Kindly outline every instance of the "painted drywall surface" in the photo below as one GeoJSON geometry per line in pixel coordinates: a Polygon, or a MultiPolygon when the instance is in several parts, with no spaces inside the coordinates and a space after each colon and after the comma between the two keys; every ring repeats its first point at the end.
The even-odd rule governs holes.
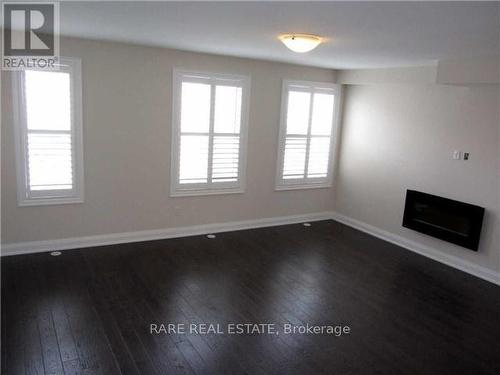
{"type": "Polygon", "coordinates": [[[153,229],[289,215],[330,210],[334,207],[332,189],[318,189],[275,192],[274,188],[282,79],[294,79],[333,82],[335,77],[332,70],[302,67],[284,64],[114,43],[62,38],[61,55],[82,58],[85,185],[85,202],[81,204],[29,207],[18,207],[16,197],[14,143],[10,75],[4,73],[2,81],[2,243],[44,240],[153,229]],[[169,197],[169,183],[171,138],[172,69],[175,68],[249,75],[251,79],[247,174],[247,186],[244,194],[173,198],[169,197]]]}
{"type": "Polygon", "coordinates": [[[450,60],[441,60],[431,65],[416,67],[390,68],[380,69],[365,69],[343,70],[337,71],[337,83],[342,84],[419,84],[427,83],[428,84],[464,85],[489,84],[500,84],[500,55],[492,56],[450,60]]]}
{"type": "Polygon", "coordinates": [[[456,60],[445,60],[439,61],[437,68],[437,83],[466,84],[486,83],[495,84],[500,84],[500,55],[495,55],[493,56],[487,56],[456,60]]]}
{"type": "Polygon", "coordinates": [[[342,84],[391,84],[432,83],[436,83],[437,66],[436,64],[426,66],[397,68],[373,69],[338,70],[337,74],[337,83],[342,84]]]}
{"type": "Polygon", "coordinates": [[[343,123],[338,171],[337,176],[335,210],[339,213],[493,270],[500,269],[500,231],[499,182],[500,144],[499,85],[452,86],[421,84],[357,85],[344,87],[343,123]],[[409,188],[484,206],[487,210],[479,252],[474,252],[410,230],[401,226],[404,205],[405,191],[409,188]],[[470,151],[470,161],[457,161],[452,159],[453,150],[470,151]]]}

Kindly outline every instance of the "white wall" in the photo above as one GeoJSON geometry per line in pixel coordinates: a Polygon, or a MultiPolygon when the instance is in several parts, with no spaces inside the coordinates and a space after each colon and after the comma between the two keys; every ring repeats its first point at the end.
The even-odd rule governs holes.
{"type": "Polygon", "coordinates": [[[441,84],[399,84],[351,85],[345,87],[342,136],[336,188],[336,211],[343,215],[438,250],[443,253],[500,272],[500,138],[500,97],[498,85],[446,86],[441,84]],[[414,189],[483,206],[487,209],[479,252],[474,252],[416,232],[401,226],[406,189],[414,189]],[[470,152],[470,161],[452,161],[452,153],[455,149],[470,152]]]}
{"type": "Polygon", "coordinates": [[[84,143],[85,185],[85,202],[81,204],[31,207],[17,207],[16,195],[10,75],[2,72],[2,197],[2,240],[4,244],[163,228],[325,211],[333,209],[333,195],[331,189],[274,192],[274,182],[277,148],[282,78],[333,82],[335,77],[332,70],[296,66],[285,64],[112,43],[63,38],[61,42],[61,55],[82,58],[84,143]],[[174,67],[188,69],[250,75],[251,81],[247,182],[245,194],[176,198],[169,198],[170,147],[172,71],[174,67]]]}

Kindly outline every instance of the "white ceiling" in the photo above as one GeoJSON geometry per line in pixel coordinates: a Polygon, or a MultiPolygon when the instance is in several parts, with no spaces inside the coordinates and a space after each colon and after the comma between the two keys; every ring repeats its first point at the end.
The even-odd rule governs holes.
{"type": "Polygon", "coordinates": [[[343,2],[249,2],[229,3],[105,2],[63,2],[61,6],[61,34],[96,39],[120,41],[195,51],[279,61],[331,68],[369,68],[426,65],[441,59],[491,55],[500,53],[500,2],[431,2],[365,3],[343,2]],[[309,54],[296,54],[286,49],[277,39],[277,34],[290,32],[312,33],[327,37],[328,41],[309,54]]]}

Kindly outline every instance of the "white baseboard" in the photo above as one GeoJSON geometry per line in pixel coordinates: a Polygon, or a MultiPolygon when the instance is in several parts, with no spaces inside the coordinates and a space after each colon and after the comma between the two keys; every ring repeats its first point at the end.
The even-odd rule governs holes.
{"type": "Polygon", "coordinates": [[[60,250],[65,250],[98,246],[146,241],[181,237],[240,230],[275,226],[298,223],[309,221],[330,220],[332,216],[331,212],[314,213],[276,217],[231,222],[200,225],[130,232],[106,234],[81,237],[39,241],[24,242],[8,244],[2,244],[0,252],[2,256],[16,255],[60,250]]]}
{"type": "Polygon", "coordinates": [[[465,272],[498,285],[500,285],[500,273],[495,271],[464,260],[454,256],[446,254],[438,250],[389,232],[368,224],[335,212],[332,215],[332,219],[339,222],[369,234],[424,256],[465,272]]]}

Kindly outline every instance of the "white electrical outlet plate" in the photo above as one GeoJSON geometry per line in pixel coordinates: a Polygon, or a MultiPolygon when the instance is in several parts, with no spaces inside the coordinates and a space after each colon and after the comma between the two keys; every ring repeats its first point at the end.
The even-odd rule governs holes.
{"type": "Polygon", "coordinates": [[[456,150],[454,151],[453,152],[453,156],[452,156],[454,160],[461,160],[461,155],[462,155],[461,151],[456,150]]]}

